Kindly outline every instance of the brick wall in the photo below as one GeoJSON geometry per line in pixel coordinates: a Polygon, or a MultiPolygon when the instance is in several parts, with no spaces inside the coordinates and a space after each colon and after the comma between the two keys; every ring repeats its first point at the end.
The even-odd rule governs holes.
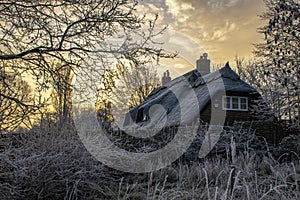
{"type": "MultiPolygon", "coordinates": [[[[215,116],[226,116],[225,121],[225,125],[233,125],[235,121],[251,121],[255,119],[250,113],[250,111],[224,111],[222,108],[222,95],[218,94],[217,95],[213,97],[211,101],[200,114],[200,118],[205,122],[210,123],[211,116],[212,110],[215,114],[215,116]]],[[[253,105],[255,100],[259,98],[259,94],[251,95],[247,93],[239,93],[227,92],[226,95],[229,96],[233,96],[248,97],[248,108],[249,108],[253,105]]]]}

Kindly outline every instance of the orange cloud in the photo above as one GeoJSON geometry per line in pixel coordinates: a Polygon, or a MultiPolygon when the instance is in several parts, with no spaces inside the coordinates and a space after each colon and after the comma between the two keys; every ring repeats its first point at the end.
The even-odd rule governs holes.
{"type": "Polygon", "coordinates": [[[243,57],[251,57],[253,48],[252,44],[261,41],[262,36],[257,33],[257,29],[265,23],[259,19],[258,15],[263,13],[265,9],[263,0],[157,0],[155,1],[144,1],[145,5],[150,4],[163,9],[163,14],[160,10],[162,24],[168,24],[171,29],[182,33],[189,37],[207,51],[212,59],[216,63],[224,63],[227,61],[233,61],[236,55],[243,57]]]}

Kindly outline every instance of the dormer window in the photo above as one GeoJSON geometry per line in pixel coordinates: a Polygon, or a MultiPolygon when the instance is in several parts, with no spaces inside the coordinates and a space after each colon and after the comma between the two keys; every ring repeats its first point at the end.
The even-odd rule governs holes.
{"type": "Polygon", "coordinates": [[[149,117],[143,108],[141,108],[137,111],[136,122],[137,123],[149,120],[149,117]]]}
{"type": "Polygon", "coordinates": [[[222,105],[223,110],[243,111],[248,111],[248,97],[244,97],[230,96],[223,96],[222,101],[222,105]]]}

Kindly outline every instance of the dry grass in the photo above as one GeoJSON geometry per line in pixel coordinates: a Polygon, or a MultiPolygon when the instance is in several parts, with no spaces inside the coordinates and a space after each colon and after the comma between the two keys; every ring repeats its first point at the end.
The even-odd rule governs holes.
{"type": "Polygon", "coordinates": [[[300,165],[298,161],[280,163],[269,154],[259,158],[248,144],[243,150],[239,149],[241,145],[234,142],[240,139],[232,140],[227,145],[227,158],[213,154],[208,159],[186,164],[188,162],[178,162],[161,170],[145,174],[128,174],[109,169],[91,157],[81,143],[72,129],[53,126],[49,128],[35,128],[21,137],[7,136],[1,139],[5,145],[0,153],[0,199],[123,199],[215,199],[245,199],[249,200],[266,199],[300,199],[300,165]]]}

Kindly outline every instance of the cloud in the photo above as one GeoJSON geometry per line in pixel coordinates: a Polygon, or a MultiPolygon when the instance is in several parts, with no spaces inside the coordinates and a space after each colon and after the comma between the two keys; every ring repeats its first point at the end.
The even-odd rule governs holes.
{"type": "MultiPolygon", "coordinates": [[[[244,56],[250,56],[253,48],[252,44],[260,41],[261,37],[257,32],[257,28],[263,25],[264,22],[259,19],[258,15],[263,13],[265,9],[263,0],[151,0],[145,2],[152,4],[157,8],[161,8],[162,24],[167,25],[173,30],[182,33],[207,51],[212,59],[219,63],[225,62],[228,60],[234,60],[235,55],[244,56]]],[[[178,38],[172,38],[174,43],[181,47],[178,51],[183,50],[187,52],[188,44],[178,38]]],[[[190,47],[191,52],[193,47],[190,47]]]]}
{"type": "Polygon", "coordinates": [[[176,63],[174,66],[174,68],[179,69],[187,68],[186,67],[186,65],[180,63],[176,63]]]}
{"type": "Polygon", "coordinates": [[[186,22],[189,18],[189,16],[187,13],[192,11],[195,10],[191,3],[187,2],[170,0],[165,0],[166,6],[167,4],[168,11],[176,20],[177,22],[182,23],[186,22]]]}
{"type": "Polygon", "coordinates": [[[174,52],[178,53],[178,57],[180,57],[190,63],[194,63],[195,61],[199,56],[201,54],[205,52],[203,48],[200,44],[196,42],[189,36],[184,34],[179,31],[171,30],[173,29],[168,29],[165,34],[161,35],[160,36],[155,38],[155,40],[161,43],[154,47],[161,48],[162,48],[170,52],[174,52]]]}
{"type": "Polygon", "coordinates": [[[212,8],[220,8],[233,7],[237,5],[239,3],[243,1],[241,0],[211,0],[209,1],[208,1],[207,5],[211,7],[212,8]]]}

